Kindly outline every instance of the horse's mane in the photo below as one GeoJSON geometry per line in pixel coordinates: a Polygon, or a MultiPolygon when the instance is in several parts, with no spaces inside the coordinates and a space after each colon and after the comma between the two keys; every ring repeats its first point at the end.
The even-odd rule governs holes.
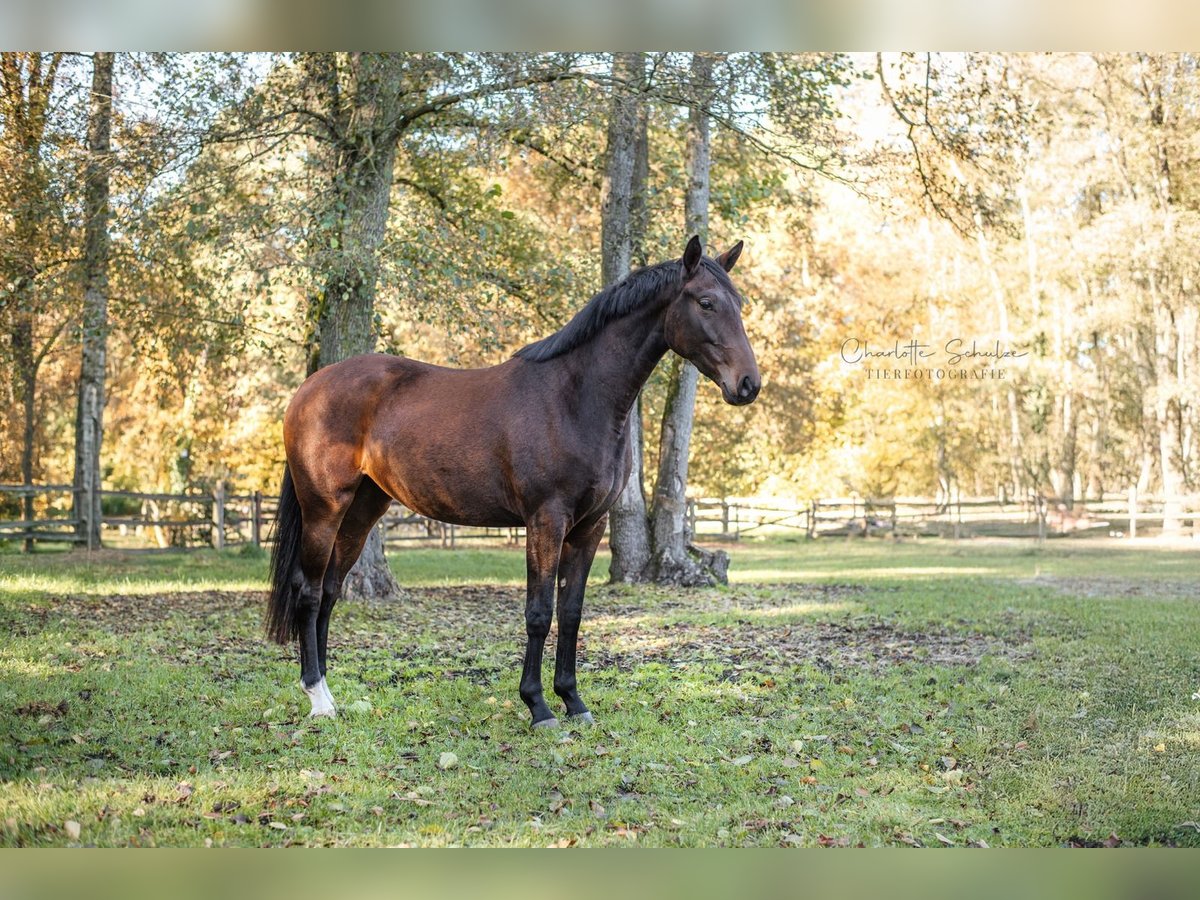
{"type": "MultiPolygon", "coordinates": [[[[591,340],[611,322],[628,314],[649,298],[679,281],[681,277],[681,261],[676,259],[637,269],[599,292],[560,330],[517,351],[514,356],[533,362],[543,362],[562,355],[591,340]]],[[[725,285],[732,288],[728,275],[719,263],[708,257],[702,257],[702,264],[725,285]]]]}

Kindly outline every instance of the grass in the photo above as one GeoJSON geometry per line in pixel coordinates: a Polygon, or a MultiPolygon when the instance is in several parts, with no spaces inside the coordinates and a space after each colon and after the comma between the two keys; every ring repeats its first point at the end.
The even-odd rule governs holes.
{"type": "Polygon", "coordinates": [[[502,549],[402,551],[393,564],[410,597],[396,606],[340,605],[332,626],[330,685],[343,711],[336,720],[309,722],[292,651],[263,643],[259,631],[265,558],[211,553],[0,554],[0,845],[642,845],[707,846],[1200,844],[1200,630],[1195,627],[1200,558],[1194,549],[1135,548],[1116,542],[1052,542],[1045,547],[977,541],[893,544],[836,541],[736,545],[730,588],[692,592],[604,587],[607,560],[599,560],[585,615],[580,681],[599,726],[532,734],[516,691],[523,640],[522,553],[502,549]]]}

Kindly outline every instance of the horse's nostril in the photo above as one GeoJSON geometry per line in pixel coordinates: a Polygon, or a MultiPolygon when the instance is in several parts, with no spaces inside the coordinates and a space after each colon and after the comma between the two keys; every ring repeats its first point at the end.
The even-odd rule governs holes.
{"type": "Polygon", "coordinates": [[[744,399],[752,396],[757,392],[749,376],[744,376],[739,384],[738,397],[744,399]]]}

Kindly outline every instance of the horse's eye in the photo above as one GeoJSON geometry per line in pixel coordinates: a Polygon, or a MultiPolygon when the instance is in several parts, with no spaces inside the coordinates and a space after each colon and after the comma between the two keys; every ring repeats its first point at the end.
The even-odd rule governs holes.
{"type": "Polygon", "coordinates": [[[714,306],[713,301],[707,297],[702,297],[698,302],[701,309],[708,311],[713,310],[714,306]]]}

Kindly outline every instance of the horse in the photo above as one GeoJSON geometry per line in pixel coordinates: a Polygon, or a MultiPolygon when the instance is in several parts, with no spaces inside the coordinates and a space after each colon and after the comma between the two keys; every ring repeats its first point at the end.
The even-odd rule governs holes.
{"type": "Polygon", "coordinates": [[[369,532],[394,500],[431,519],[463,525],[526,528],[527,589],[525,611],[527,641],[519,689],[534,728],[557,727],[558,721],[544,697],[540,671],[557,589],[558,640],[553,688],[573,721],[594,722],[576,687],[576,648],[587,579],[611,509],[628,480],[633,460],[629,421],[639,392],[668,348],[688,360],[719,387],[727,404],[753,403],[761,388],[760,374],[742,322],[742,296],[728,277],[744,245],[741,241],[715,258],[705,256],[699,237],[690,238],[682,257],[638,269],[596,294],[560,331],[522,348],[504,362],[487,368],[453,369],[383,354],[358,355],[316,371],[298,388],[285,413],[283,428],[286,459],[276,523],[266,630],[280,645],[299,641],[302,688],[311,701],[311,717],[333,716],[337,708],[326,684],[328,627],[344,578],[359,557],[369,532]]]}

